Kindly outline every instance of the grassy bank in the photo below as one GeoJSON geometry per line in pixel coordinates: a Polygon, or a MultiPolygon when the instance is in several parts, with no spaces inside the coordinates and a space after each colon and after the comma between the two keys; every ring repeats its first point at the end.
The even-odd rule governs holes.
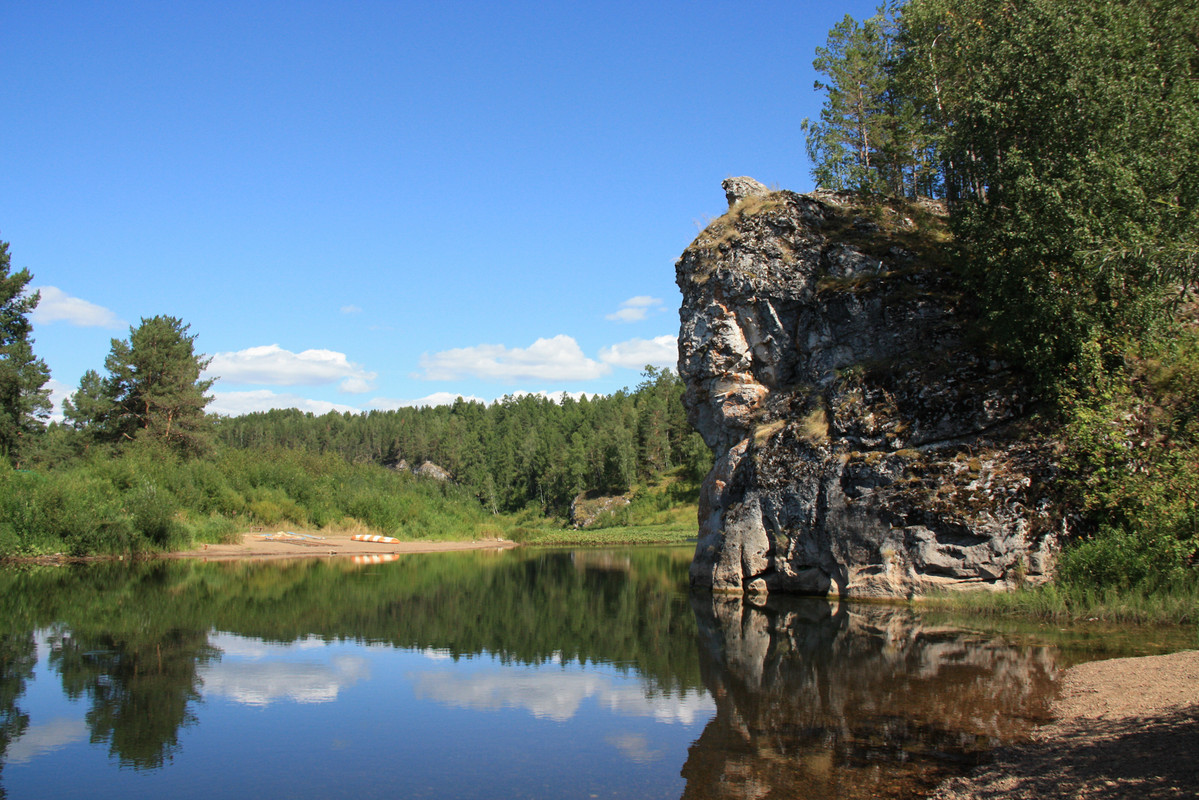
{"type": "Polygon", "coordinates": [[[1096,588],[1057,583],[1005,592],[958,592],[934,596],[922,601],[922,605],[965,614],[998,617],[1019,617],[1049,622],[1068,623],[1084,621],[1137,625],[1199,625],[1199,584],[1181,582],[1170,586],[1123,588],[1096,588]]]}
{"type": "Polygon", "coordinates": [[[351,465],[338,456],[279,449],[264,451],[227,450],[211,460],[183,459],[155,446],[130,447],[116,456],[103,454],[48,471],[15,470],[0,465],[0,556],[31,556],[56,553],[75,555],[160,552],[187,547],[197,543],[231,541],[254,526],[370,531],[410,539],[457,539],[497,533],[492,519],[467,492],[453,486],[372,465],[351,465]]]}
{"type": "Polygon", "coordinates": [[[15,470],[0,463],[0,557],[26,557],[60,553],[74,556],[155,553],[187,548],[196,544],[234,541],[253,527],[343,531],[384,534],[406,540],[466,540],[500,537],[531,544],[596,544],[675,543],[695,535],[695,487],[672,475],[636,489],[631,504],[601,521],[594,530],[570,531],[562,519],[546,517],[534,506],[518,514],[490,514],[470,491],[460,486],[370,464],[351,464],[340,456],[279,448],[252,450],[228,448],[209,459],[184,459],[161,447],[138,444],[115,454],[101,452],[49,471],[15,470]]]}
{"type": "Polygon", "coordinates": [[[644,544],[684,544],[695,541],[696,527],[693,521],[689,524],[633,525],[594,529],[569,529],[557,528],[521,529],[514,533],[515,540],[527,545],[542,546],[610,546],[644,544]]]}

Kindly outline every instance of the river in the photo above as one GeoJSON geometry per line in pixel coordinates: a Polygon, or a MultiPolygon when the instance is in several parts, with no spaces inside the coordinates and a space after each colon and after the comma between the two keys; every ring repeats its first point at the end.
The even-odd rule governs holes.
{"type": "Polygon", "coordinates": [[[999,743],[1021,739],[1046,715],[1059,670],[1082,659],[1174,649],[1181,643],[1095,631],[993,627],[891,607],[781,598],[758,604],[687,590],[688,548],[633,548],[618,550],[471,552],[402,556],[389,563],[362,566],[347,559],[226,563],[169,561],[0,569],[0,798],[260,798],[917,798],[946,776],[965,772],[999,743]]]}

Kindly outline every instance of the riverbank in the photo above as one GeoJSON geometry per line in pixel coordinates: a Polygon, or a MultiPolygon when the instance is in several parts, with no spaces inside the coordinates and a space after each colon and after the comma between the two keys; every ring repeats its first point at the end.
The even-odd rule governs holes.
{"type": "Polygon", "coordinates": [[[1199,788],[1199,696],[1199,651],[1187,651],[1168,655],[1089,662],[1068,669],[1063,675],[1061,695],[1053,706],[1054,722],[1037,730],[1029,744],[1001,750],[994,761],[966,777],[945,781],[929,800],[1021,800],[1157,798],[1196,797],[1199,788]]]}
{"type": "Polygon", "coordinates": [[[366,542],[353,540],[350,533],[294,531],[245,532],[236,543],[199,545],[188,550],[166,554],[167,558],[196,558],[206,560],[279,559],[303,557],[383,556],[418,553],[488,549],[507,549],[518,546],[515,542],[500,538],[454,541],[434,541],[404,540],[396,542],[366,542]]]}

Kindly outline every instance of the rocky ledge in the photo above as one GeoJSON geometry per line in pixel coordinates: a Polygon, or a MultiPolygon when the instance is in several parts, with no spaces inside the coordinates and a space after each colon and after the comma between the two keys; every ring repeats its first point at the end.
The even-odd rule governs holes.
{"type": "Polygon", "coordinates": [[[1052,448],[1028,428],[1031,401],[1018,373],[971,342],[965,300],[944,259],[946,230],[943,211],[933,202],[858,208],[852,196],[771,191],[750,178],[732,178],[723,183],[731,208],[701,233],[675,264],[682,295],[679,365],[690,420],[714,451],[715,465],[703,484],[692,583],[717,590],[873,597],[910,597],[943,587],[1002,587],[1048,576],[1060,529],[1050,487],[1054,471],[1052,448]]]}

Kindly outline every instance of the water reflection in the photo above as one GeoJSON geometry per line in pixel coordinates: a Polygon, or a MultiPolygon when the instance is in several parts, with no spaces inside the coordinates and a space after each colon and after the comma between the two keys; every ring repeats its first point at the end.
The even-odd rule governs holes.
{"type": "Polygon", "coordinates": [[[134,630],[115,634],[60,629],[48,636],[49,662],[61,677],[64,694],[72,701],[86,696],[92,703],[85,717],[93,743],[108,743],[110,753],[124,766],[146,769],[161,767],[178,748],[178,731],[196,722],[191,706],[200,699],[198,668],[218,656],[218,651],[209,644],[206,631],[171,628],[160,634],[139,635],[134,630]]]}
{"type": "Polygon", "coordinates": [[[211,643],[221,652],[221,660],[207,663],[199,672],[205,697],[222,696],[246,706],[265,706],[278,701],[302,703],[321,703],[334,702],[342,691],[370,677],[368,661],[360,656],[341,654],[326,661],[304,656],[326,647],[320,639],[304,639],[290,645],[281,645],[225,634],[211,636],[211,643]]]}
{"type": "Polygon", "coordinates": [[[565,671],[559,668],[508,668],[465,674],[450,669],[410,674],[416,696],[452,707],[487,711],[505,708],[523,708],[535,717],[564,722],[574,717],[585,700],[589,700],[602,709],[625,716],[647,717],[663,723],[678,723],[689,725],[708,717],[715,709],[706,693],[682,690],[677,692],[653,692],[602,673],[587,671],[565,671]]]}
{"type": "Polygon", "coordinates": [[[1021,736],[1044,715],[1060,664],[1077,660],[1057,647],[967,629],[901,608],[772,598],[761,605],[686,590],[688,549],[523,553],[405,557],[366,570],[346,562],[102,564],[66,569],[0,571],[0,798],[55,796],[87,786],[90,797],[219,796],[251,783],[276,796],[383,795],[398,797],[595,796],[694,798],[917,796],[948,773],[963,772],[996,743],[1021,736]]]}
{"type": "Polygon", "coordinates": [[[684,798],[753,798],[771,796],[801,796],[809,798],[902,797],[924,791],[948,773],[964,770],[998,742],[1024,735],[1035,721],[1044,720],[1057,673],[1051,648],[1012,645],[997,637],[971,634],[960,629],[929,627],[914,613],[901,608],[776,599],[759,606],[731,597],[699,595],[692,597],[699,628],[699,656],[704,681],[718,710],[690,751],[683,773],[688,782],[684,798]]]}

